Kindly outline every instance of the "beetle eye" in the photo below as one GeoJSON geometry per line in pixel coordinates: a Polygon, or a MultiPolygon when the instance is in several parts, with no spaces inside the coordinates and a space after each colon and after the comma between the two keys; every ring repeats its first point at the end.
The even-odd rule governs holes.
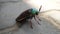
{"type": "Polygon", "coordinates": [[[38,15],[38,12],[36,12],[36,15],[38,15]]]}

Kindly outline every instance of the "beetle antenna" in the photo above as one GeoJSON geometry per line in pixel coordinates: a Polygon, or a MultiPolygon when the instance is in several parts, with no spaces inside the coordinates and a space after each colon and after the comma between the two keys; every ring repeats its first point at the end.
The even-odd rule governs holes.
{"type": "Polygon", "coordinates": [[[42,4],[39,9],[39,12],[41,10],[42,6],[42,4]]]}

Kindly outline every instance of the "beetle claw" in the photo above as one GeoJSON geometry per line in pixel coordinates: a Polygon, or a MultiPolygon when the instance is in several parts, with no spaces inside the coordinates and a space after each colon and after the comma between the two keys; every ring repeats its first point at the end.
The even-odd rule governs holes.
{"type": "Polygon", "coordinates": [[[37,24],[42,25],[40,23],[37,24]]]}
{"type": "Polygon", "coordinates": [[[31,27],[30,25],[31,29],[33,29],[32,25],[31,27]]]}
{"type": "Polygon", "coordinates": [[[42,20],[40,19],[39,19],[40,21],[42,20]]]}

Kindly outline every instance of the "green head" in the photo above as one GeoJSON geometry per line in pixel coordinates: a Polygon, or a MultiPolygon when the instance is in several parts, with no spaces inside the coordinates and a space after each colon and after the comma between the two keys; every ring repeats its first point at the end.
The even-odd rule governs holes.
{"type": "Polygon", "coordinates": [[[32,7],[31,14],[33,14],[38,15],[39,11],[37,9],[33,8],[32,7]]]}
{"type": "Polygon", "coordinates": [[[36,8],[32,8],[31,13],[31,14],[38,15],[42,7],[42,4],[39,9],[38,11],[36,8]]]}

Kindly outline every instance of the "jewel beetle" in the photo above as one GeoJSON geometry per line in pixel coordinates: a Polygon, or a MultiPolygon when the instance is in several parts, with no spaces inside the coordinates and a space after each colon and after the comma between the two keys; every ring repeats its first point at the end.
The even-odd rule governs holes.
{"type": "Polygon", "coordinates": [[[42,7],[42,5],[40,6],[39,11],[36,9],[35,8],[30,8],[30,9],[28,9],[23,12],[16,18],[16,22],[18,24],[18,26],[20,26],[23,25],[27,21],[29,22],[31,28],[33,28],[33,26],[32,26],[32,22],[31,22],[32,18],[34,18],[36,22],[37,21],[37,22],[40,25],[40,23],[37,21],[37,19],[40,21],[42,21],[39,19],[38,15],[42,7]],[[36,19],[36,18],[38,18],[36,19]]]}

